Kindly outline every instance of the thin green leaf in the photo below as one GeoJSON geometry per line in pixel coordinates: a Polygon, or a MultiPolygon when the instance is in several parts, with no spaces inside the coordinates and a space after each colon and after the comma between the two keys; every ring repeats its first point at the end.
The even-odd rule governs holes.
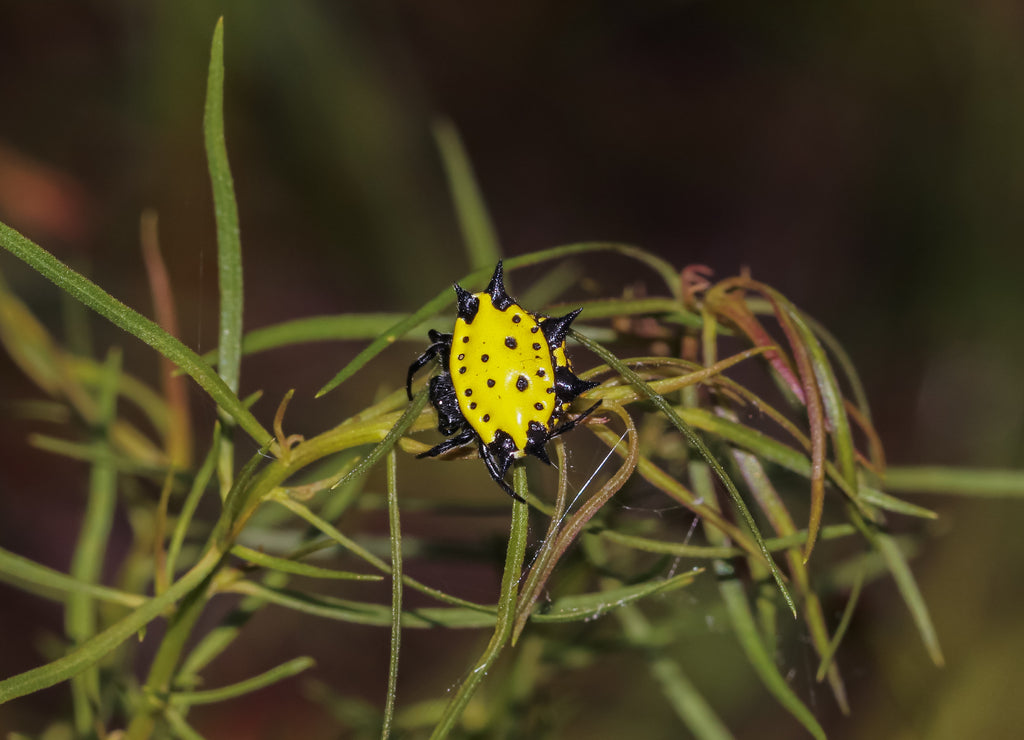
{"type": "MultiPolygon", "coordinates": [[[[601,537],[625,546],[648,552],[701,559],[725,559],[743,556],[748,553],[740,547],[695,545],[665,541],[628,534],[613,530],[600,530],[601,537]]],[[[790,535],[779,537],[766,538],[765,542],[771,552],[783,551],[804,544],[807,538],[807,530],[800,530],[790,535]]],[[[856,529],[848,523],[824,526],[820,531],[820,537],[823,541],[848,537],[856,533],[856,529]]]]}
{"type": "Polygon", "coordinates": [[[94,664],[155,618],[162,614],[164,610],[200,584],[216,566],[220,556],[212,550],[185,575],[162,594],[145,602],[134,611],[60,659],[0,681],[0,704],[53,685],[65,680],[94,664]]]}
{"type": "MultiPolygon", "coordinates": [[[[315,514],[302,504],[291,499],[282,493],[274,493],[271,499],[292,511],[304,519],[315,528],[355,555],[363,559],[385,574],[391,574],[391,569],[389,565],[364,547],[342,533],[323,519],[315,514]]],[[[476,611],[485,612],[493,611],[493,607],[487,607],[452,596],[433,588],[427,586],[407,575],[403,575],[402,580],[405,585],[445,603],[449,603],[476,611]]]]}
{"type": "Polygon", "coordinates": [[[314,578],[371,581],[381,581],[384,577],[374,574],[365,574],[325,568],[270,555],[241,545],[234,545],[231,550],[232,554],[258,566],[287,573],[314,578]]]}
{"type": "Polygon", "coordinates": [[[471,165],[455,126],[446,118],[440,118],[434,121],[433,132],[445,171],[451,195],[470,263],[474,270],[493,269],[501,254],[496,234],[487,211],[486,205],[471,165]]]}
{"type": "Polygon", "coordinates": [[[548,607],[531,616],[531,620],[540,623],[566,623],[591,619],[654,594],[665,593],[690,585],[699,574],[703,572],[703,568],[696,568],[662,580],[654,580],[632,585],[606,589],[593,593],[564,596],[558,599],[548,607]]]}
{"type": "MultiPolygon", "coordinates": [[[[392,611],[389,605],[371,603],[312,594],[286,589],[271,588],[257,583],[245,581],[232,584],[224,590],[256,596],[267,602],[296,611],[329,619],[371,626],[388,627],[392,620],[392,611]]],[[[494,614],[460,607],[445,608],[420,608],[412,612],[402,612],[401,623],[404,628],[429,628],[441,626],[452,628],[475,628],[486,627],[494,624],[494,614]]]]}
{"type": "MultiPolygon", "coordinates": [[[[787,536],[796,533],[795,521],[768,476],[759,457],[733,447],[731,454],[747,486],[778,535],[787,536]]],[[[812,586],[810,576],[799,549],[793,548],[786,553],[791,581],[800,600],[803,617],[807,625],[812,644],[819,655],[823,655],[829,650],[830,636],[818,595],[812,586]]],[[[833,665],[828,669],[829,685],[843,714],[849,714],[849,705],[845,686],[837,666],[833,665]]],[[[758,597],[757,602],[762,615],[770,619],[771,624],[762,631],[773,638],[776,632],[774,624],[774,600],[758,597]]],[[[717,412],[734,421],[733,412],[720,406],[717,412]]],[[[752,576],[756,578],[761,565],[751,563],[752,576]]],[[[768,644],[769,651],[773,651],[773,646],[768,644]]]]}
{"type": "Polygon", "coordinates": [[[950,494],[966,496],[1024,498],[1024,470],[955,468],[936,466],[887,467],[885,478],[885,487],[890,490],[924,493],[950,494]]]}
{"type": "MultiPolygon", "coordinates": [[[[501,584],[494,632],[487,647],[474,667],[462,682],[457,691],[446,706],[443,715],[431,734],[432,740],[439,740],[447,736],[461,717],[470,700],[510,639],[514,624],[519,584],[529,531],[529,506],[525,503],[516,500],[512,506],[511,529],[501,584]]],[[[521,460],[514,465],[513,482],[515,491],[524,501],[528,495],[525,470],[521,460]]]]}
{"type": "Polygon", "coordinates": [[[312,657],[303,656],[290,660],[263,673],[233,684],[210,690],[186,692],[177,692],[171,695],[170,702],[174,705],[196,705],[216,703],[248,694],[303,672],[315,666],[316,662],[312,657]]]}
{"type": "Polygon", "coordinates": [[[867,503],[892,512],[928,519],[938,519],[938,514],[932,510],[907,502],[876,489],[862,485],[859,490],[861,498],[867,503]]]}
{"type": "MultiPolygon", "coordinates": [[[[93,445],[99,454],[90,471],[89,495],[78,540],[70,565],[70,576],[81,583],[97,583],[100,579],[116,505],[117,469],[110,461],[109,448],[109,427],[116,414],[117,391],[121,364],[121,352],[114,348],[109,352],[100,389],[98,427],[93,445]]],[[[75,730],[82,735],[88,734],[94,726],[95,718],[93,708],[99,701],[100,688],[99,675],[93,665],[71,679],[75,730]]],[[[73,647],[81,645],[95,634],[97,625],[96,607],[90,595],[80,592],[69,593],[65,615],[65,631],[73,647]]]]}
{"type": "Polygon", "coordinates": [[[944,665],[944,659],[935,629],[925,600],[905,558],[895,538],[883,532],[874,532],[871,540],[883,557],[910,612],[927,651],[933,662],[938,666],[944,665]]]}
{"type": "Polygon", "coordinates": [[[41,450],[73,459],[88,462],[93,465],[98,464],[109,465],[119,472],[161,479],[167,476],[167,468],[163,465],[156,466],[138,462],[112,451],[109,447],[99,448],[92,444],[77,442],[32,432],[28,437],[29,444],[41,450]]]}
{"type": "Polygon", "coordinates": [[[0,222],[0,245],[16,256],[64,291],[91,308],[120,328],[136,337],[169,359],[197,382],[221,408],[225,410],[260,445],[272,437],[245,407],[219,376],[198,355],[156,324],[111,296],[94,283],[65,265],[37,245],[6,225],[0,222]]]}
{"type": "Polygon", "coordinates": [[[423,388],[410,402],[405,410],[384,438],[354,467],[331,488],[338,488],[363,475],[384,456],[411,427],[418,418],[426,404],[428,396],[427,388],[423,388]]]}
{"type": "Polygon", "coordinates": [[[223,40],[223,17],[216,24],[211,47],[204,115],[204,141],[213,195],[217,233],[220,310],[220,325],[218,341],[218,368],[220,376],[233,393],[237,394],[238,388],[241,353],[243,286],[239,220],[237,206],[225,139],[223,109],[224,87],[223,40]]]}
{"type": "MultiPolygon", "coordinates": [[[[204,115],[204,141],[213,196],[217,231],[219,300],[220,304],[217,371],[230,390],[237,395],[239,388],[241,356],[243,295],[243,276],[238,211],[225,141],[223,107],[224,81],[223,48],[223,16],[216,24],[211,47],[204,115]]],[[[224,425],[218,464],[218,474],[223,492],[231,488],[233,477],[234,452],[232,419],[223,413],[221,420],[224,425]]]]}
{"type": "MultiPolygon", "coordinates": [[[[627,412],[616,404],[607,404],[604,408],[620,416],[626,431],[625,452],[620,452],[624,460],[623,464],[569,519],[554,537],[546,540],[529,572],[516,608],[512,636],[513,645],[522,631],[540,595],[558,562],[588,523],[623,486],[636,468],[639,455],[639,440],[635,425],[627,412]]],[[[617,443],[614,448],[621,446],[617,443]]]]}
{"type": "Polygon", "coordinates": [[[821,682],[832,664],[833,658],[851,622],[863,586],[866,569],[861,568],[855,581],[842,616],[827,650],[822,654],[816,676],[817,681],[821,682]]]}
{"type": "Polygon", "coordinates": [[[173,736],[182,740],[204,740],[203,736],[193,729],[176,709],[172,708],[167,708],[163,714],[173,734],[173,736]]]}
{"type": "MultiPolygon", "coordinates": [[[[595,242],[562,246],[505,260],[504,265],[506,272],[518,267],[536,264],[587,252],[612,251],[644,263],[656,271],[665,281],[668,288],[679,301],[682,297],[675,269],[667,262],[639,248],[627,245],[595,242]]],[[[329,392],[353,375],[388,346],[404,335],[411,329],[450,306],[455,301],[451,288],[446,288],[412,314],[397,322],[375,339],[322,388],[317,393],[317,398],[329,392]]],[[[493,267],[488,267],[470,273],[457,282],[464,285],[478,283],[489,277],[493,267]]]]}
{"type": "MultiPolygon", "coordinates": [[[[333,620],[382,627],[391,627],[393,618],[391,605],[338,598],[320,594],[313,594],[247,581],[239,581],[223,587],[224,592],[241,594],[296,611],[333,620]]],[[[664,593],[690,585],[700,570],[692,570],[669,579],[642,583],[593,593],[563,597],[555,600],[546,608],[533,614],[529,620],[539,624],[581,622],[596,618],[648,596],[664,593]]],[[[424,607],[401,612],[401,628],[426,629],[444,627],[454,629],[492,628],[496,623],[496,607],[492,605],[478,608],[456,607],[424,607]]],[[[408,585],[406,576],[402,581],[408,585]]]]}
{"type": "MultiPolygon", "coordinates": [[[[385,332],[397,322],[406,318],[407,314],[393,313],[368,313],[313,316],[281,322],[248,331],[244,334],[241,347],[243,356],[300,344],[327,341],[360,340],[371,340],[385,332]]],[[[423,342],[426,327],[418,335],[414,332],[423,325],[414,328],[399,338],[423,342]]],[[[214,349],[203,354],[203,359],[213,365],[217,362],[218,350],[214,349]]]]}
{"type": "Polygon", "coordinates": [[[677,299],[668,297],[649,297],[632,299],[614,298],[577,302],[571,304],[560,304],[549,307],[550,313],[556,316],[579,307],[583,309],[582,316],[589,320],[638,315],[658,315],[662,320],[694,328],[700,328],[702,324],[701,317],[685,309],[677,299]]]}
{"type": "Polygon", "coordinates": [[[216,421],[210,451],[196,474],[178,517],[171,539],[166,560],[166,579],[169,583],[173,578],[176,571],[178,558],[194,514],[212,476],[218,461],[221,436],[221,427],[216,421]]]}
{"type": "MultiPolygon", "coordinates": [[[[719,717],[685,674],[678,662],[669,657],[665,651],[652,646],[645,653],[650,672],[657,681],[670,705],[680,719],[698,740],[731,740],[732,735],[719,717]]],[[[638,607],[628,607],[618,611],[617,615],[629,640],[633,645],[645,646],[653,640],[652,629],[638,607]]]]}
{"type": "Polygon", "coordinates": [[[571,335],[582,344],[596,354],[633,386],[637,388],[662,411],[708,464],[725,487],[752,534],[792,614],[796,618],[796,606],[783,578],[782,574],[766,546],[762,535],[754,519],[734,484],[720,464],[714,457],[703,441],[664,398],[653,391],[649,387],[636,373],[605,348],[574,331],[570,330],[571,335]]]}
{"type": "Polygon", "coordinates": [[[718,560],[716,568],[719,580],[719,588],[735,633],[746,656],[766,687],[786,710],[799,721],[810,734],[820,740],[825,740],[826,734],[810,711],[792,690],[778,670],[771,655],[766,649],[753,616],[741,581],[736,578],[732,566],[718,560]]]}
{"type": "Polygon", "coordinates": [[[63,601],[69,593],[81,593],[103,601],[133,608],[140,606],[148,600],[144,597],[93,583],[86,583],[24,557],[0,548],[0,580],[47,598],[63,601]]]}
{"type": "Polygon", "coordinates": [[[391,574],[392,590],[390,652],[387,693],[383,718],[381,736],[383,740],[389,737],[394,717],[401,635],[401,624],[403,585],[402,580],[402,553],[400,519],[397,498],[396,474],[397,460],[393,448],[387,456],[387,494],[391,548],[391,574]]]}

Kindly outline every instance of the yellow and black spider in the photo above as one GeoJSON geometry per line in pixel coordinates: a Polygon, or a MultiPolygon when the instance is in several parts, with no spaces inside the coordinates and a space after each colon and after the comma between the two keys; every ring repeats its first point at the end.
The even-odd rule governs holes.
{"type": "Polygon", "coordinates": [[[501,260],[484,292],[473,294],[454,284],[459,309],[452,334],[429,330],[430,346],[408,367],[407,392],[412,399],[411,384],[416,373],[434,358],[439,358],[440,373],[430,378],[429,397],[438,414],[438,430],[449,438],[418,457],[433,457],[475,441],[491,477],[514,499],[522,501],[504,478],[513,460],[528,453],[551,465],[544,445],[553,438],[572,429],[600,404],[600,400],[577,417],[568,417],[569,406],[578,395],[600,384],[578,379],[565,352],[565,338],[573,321],[582,308],[556,318],[530,313],[508,295],[504,286],[501,260]]]}

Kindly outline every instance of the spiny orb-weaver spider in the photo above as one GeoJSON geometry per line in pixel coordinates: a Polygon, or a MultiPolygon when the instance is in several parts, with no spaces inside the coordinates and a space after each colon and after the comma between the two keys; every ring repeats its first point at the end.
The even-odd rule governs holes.
{"type": "Polygon", "coordinates": [[[411,384],[416,373],[433,359],[438,357],[441,371],[429,380],[429,398],[438,414],[438,431],[449,438],[417,457],[434,457],[474,441],[491,477],[514,499],[524,501],[504,479],[513,460],[529,454],[551,465],[544,445],[553,438],[572,429],[600,405],[600,400],[577,417],[567,417],[572,400],[600,383],[578,379],[565,352],[565,339],[571,324],[582,308],[556,318],[529,312],[508,295],[503,283],[503,268],[500,260],[485,291],[473,295],[455,283],[458,311],[453,334],[429,330],[430,346],[408,367],[407,394],[412,399],[411,384]]]}

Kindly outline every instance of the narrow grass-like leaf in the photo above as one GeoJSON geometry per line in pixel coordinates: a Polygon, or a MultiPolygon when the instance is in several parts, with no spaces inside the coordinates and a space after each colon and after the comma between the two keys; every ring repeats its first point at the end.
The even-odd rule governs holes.
{"type": "Polygon", "coordinates": [[[391,451],[398,440],[409,430],[420,415],[427,402],[428,392],[425,387],[409,403],[406,409],[386,435],[359,463],[332,487],[336,488],[342,486],[350,481],[358,478],[366,472],[382,458],[387,452],[391,451]]]}
{"type": "Polygon", "coordinates": [[[401,637],[401,624],[403,585],[402,580],[402,553],[400,519],[397,498],[396,469],[397,465],[396,454],[392,448],[387,457],[387,495],[389,519],[389,531],[391,546],[391,576],[392,588],[390,653],[387,691],[381,733],[382,740],[386,740],[390,734],[394,716],[397,687],[399,656],[401,637]]]}
{"type": "MultiPolygon", "coordinates": [[[[681,484],[677,478],[654,464],[648,458],[641,456],[638,461],[637,471],[644,479],[689,510],[696,514],[705,524],[713,527],[724,533],[747,552],[754,553],[759,551],[759,546],[747,533],[745,529],[733,523],[710,505],[705,497],[698,496],[681,484]]],[[[619,437],[601,426],[588,425],[589,430],[608,445],[615,448],[619,437]]]]}
{"type": "MultiPolygon", "coordinates": [[[[390,575],[391,569],[389,565],[364,547],[342,533],[329,523],[315,514],[302,504],[292,500],[282,493],[275,493],[270,499],[291,510],[344,548],[372,565],[383,573],[390,575]]],[[[493,607],[488,607],[451,596],[443,592],[425,585],[405,574],[401,579],[405,585],[443,602],[483,612],[492,611],[493,607]]]]}
{"type": "Polygon", "coordinates": [[[734,484],[720,464],[714,457],[703,441],[664,398],[651,390],[637,374],[602,346],[571,330],[571,335],[582,344],[596,354],[625,379],[644,393],[674,425],[708,464],[725,487],[752,534],[792,614],[796,618],[796,606],[781,573],[766,546],[762,535],[754,519],[734,484]]]}
{"type": "MultiPolygon", "coordinates": [[[[796,534],[796,527],[792,516],[767,475],[760,459],[749,453],[733,448],[732,456],[747,486],[778,535],[787,536],[796,534]]],[[[819,655],[824,655],[829,649],[830,639],[820,600],[811,583],[810,575],[799,550],[794,548],[786,552],[791,580],[800,600],[803,617],[807,625],[814,648],[819,655]]],[[[837,703],[844,715],[850,712],[845,686],[837,666],[831,665],[827,672],[830,686],[837,703]]],[[[758,599],[762,613],[773,613],[774,605],[770,599],[758,599]]],[[[734,416],[731,411],[719,406],[718,413],[734,421],[734,416]]],[[[765,634],[774,636],[775,632],[774,628],[765,630],[765,634]]]]}
{"type": "Polygon", "coordinates": [[[827,650],[822,654],[816,676],[817,681],[821,682],[832,664],[833,658],[851,622],[861,591],[864,581],[865,570],[863,568],[858,571],[858,575],[855,581],[842,616],[827,650]]]}
{"type": "Polygon", "coordinates": [[[248,694],[303,672],[315,666],[316,662],[312,657],[303,656],[293,659],[260,674],[236,683],[218,688],[201,691],[177,692],[171,695],[170,700],[172,706],[181,704],[190,705],[196,705],[216,703],[248,694]]]}
{"type": "MultiPolygon", "coordinates": [[[[257,596],[266,602],[311,615],[341,621],[371,626],[388,627],[392,624],[392,611],[390,605],[370,603],[265,586],[254,582],[242,581],[226,586],[225,591],[257,596]]],[[[460,607],[420,608],[412,612],[402,612],[401,625],[407,628],[431,628],[443,626],[449,628],[479,628],[493,626],[495,619],[494,612],[479,611],[460,607]]]]}
{"type": "Polygon", "coordinates": [[[659,315],[661,320],[693,328],[699,328],[703,325],[700,317],[684,307],[677,299],[669,297],[649,297],[645,298],[611,298],[552,305],[547,309],[553,315],[560,315],[577,308],[583,308],[582,316],[589,320],[626,316],[659,315]]]}
{"type": "MultiPolygon", "coordinates": [[[[713,381],[726,370],[743,361],[764,353],[772,348],[758,347],[731,356],[706,367],[694,367],[688,372],[678,375],[657,380],[647,381],[652,391],[659,395],[665,395],[671,392],[691,385],[713,381]]],[[[588,398],[598,398],[617,401],[622,404],[647,398],[646,394],[631,385],[603,385],[589,392],[588,398]]],[[[640,366],[657,367],[661,365],[688,368],[694,364],[672,358],[631,358],[623,361],[627,366],[640,368],[640,366]]],[[[601,373],[606,367],[601,366],[589,370],[582,375],[589,380],[601,373]]]]}
{"type": "Polygon", "coordinates": [[[933,662],[938,666],[944,665],[944,659],[938,639],[927,605],[905,557],[895,539],[889,533],[877,532],[871,538],[873,543],[882,555],[910,612],[927,651],[933,662]]]}
{"type": "MultiPolygon", "coordinates": [[[[89,494],[79,536],[70,566],[70,577],[85,583],[97,583],[100,579],[116,505],[117,472],[108,455],[99,454],[90,471],[89,494]]],[[[109,452],[109,427],[116,414],[117,390],[121,364],[121,352],[115,348],[108,355],[98,403],[99,423],[93,445],[99,453],[109,452]]],[[[93,665],[72,678],[72,694],[75,729],[82,736],[92,731],[95,720],[93,708],[99,701],[100,688],[98,671],[93,665]]],[[[82,591],[69,594],[65,616],[65,631],[73,647],[83,644],[96,633],[97,613],[92,598],[82,591]]]]}
{"type": "Polygon", "coordinates": [[[889,490],[923,493],[946,494],[974,497],[997,497],[1020,498],[1024,497],[1024,470],[979,469],[932,466],[887,467],[885,478],[885,487],[889,490]]]}
{"type": "Polygon", "coordinates": [[[737,638],[746,656],[766,687],[786,710],[798,720],[811,735],[820,740],[824,740],[826,734],[811,712],[792,690],[778,670],[771,655],[765,649],[742,584],[736,577],[732,567],[723,561],[718,561],[716,568],[719,580],[719,588],[737,638]]]}
{"type": "Polygon", "coordinates": [[[239,220],[237,206],[225,139],[223,108],[224,87],[223,40],[224,25],[221,17],[216,24],[211,47],[204,115],[204,141],[213,195],[217,235],[220,318],[218,341],[218,369],[220,376],[233,393],[238,393],[242,331],[243,286],[239,220]]]}
{"type": "Polygon", "coordinates": [[[234,545],[231,550],[232,554],[258,566],[287,573],[314,578],[371,581],[381,581],[384,577],[374,574],[366,574],[325,568],[274,556],[240,545],[234,545]]]}
{"type": "Polygon", "coordinates": [[[64,291],[91,308],[115,325],[136,337],[169,359],[196,381],[222,409],[232,416],[245,431],[259,444],[266,442],[271,436],[245,407],[219,376],[193,351],[148,319],[111,296],[94,283],[65,265],[37,245],[6,225],[0,222],[0,245],[16,256],[64,291]]]}
{"type": "MultiPolygon", "coordinates": [[[[515,618],[518,589],[529,531],[529,507],[520,501],[514,501],[512,511],[511,529],[499,595],[495,629],[488,646],[447,705],[441,718],[431,734],[432,740],[439,740],[447,736],[461,717],[473,695],[511,637],[515,618]]],[[[521,460],[514,465],[513,478],[514,490],[524,500],[528,495],[525,470],[521,460]]]]}
{"type": "Polygon", "coordinates": [[[172,581],[177,568],[177,561],[189,527],[199,502],[209,483],[219,459],[219,449],[221,436],[219,423],[215,422],[213,436],[210,450],[192,482],[189,492],[183,504],[173,531],[168,549],[166,564],[166,578],[168,582],[172,581]]]}
{"type": "MultiPolygon", "coordinates": [[[[643,551],[697,559],[725,559],[739,557],[750,553],[738,547],[683,544],[627,534],[614,530],[602,530],[598,533],[602,538],[621,545],[643,551]]],[[[766,538],[765,543],[770,551],[779,552],[805,544],[807,537],[807,530],[801,530],[786,536],[766,538]]],[[[857,533],[856,528],[848,524],[838,524],[824,526],[820,531],[820,538],[824,541],[848,537],[857,533]]]]}
{"type": "Polygon", "coordinates": [[[211,551],[186,574],[161,595],[148,600],[128,615],[60,659],[0,681],[0,704],[53,685],[65,680],[94,664],[159,615],[167,608],[200,584],[216,566],[220,556],[215,551],[211,551]]]}
{"type": "MultiPolygon", "coordinates": [[[[589,252],[611,251],[641,262],[655,270],[664,280],[668,288],[680,301],[682,297],[675,269],[669,263],[639,248],[620,244],[595,242],[568,245],[508,259],[503,262],[506,272],[515,268],[589,252]]],[[[375,339],[317,392],[317,398],[328,393],[353,375],[388,346],[428,318],[437,314],[455,302],[451,288],[446,288],[412,314],[397,322],[375,339]]],[[[457,282],[463,285],[474,285],[489,278],[493,266],[470,273],[457,282]]]]}
{"type": "Polygon", "coordinates": [[[651,580],[643,583],[604,589],[595,593],[568,595],[555,600],[550,606],[532,615],[531,620],[540,623],[565,623],[590,619],[655,594],[666,593],[690,585],[703,569],[695,569],[668,578],[651,580]]]}
{"type": "Polygon", "coordinates": [[[626,452],[622,454],[624,463],[607,482],[576,511],[554,537],[546,540],[531,569],[525,583],[515,611],[512,639],[515,644],[556,565],[587,524],[622,487],[635,470],[639,456],[639,442],[636,428],[629,414],[618,405],[608,404],[603,408],[618,415],[626,429],[626,452]]]}
{"type": "Polygon", "coordinates": [[[202,735],[193,729],[187,722],[180,712],[173,708],[168,707],[164,712],[164,717],[167,721],[168,727],[172,732],[174,737],[183,740],[205,740],[202,735]]]}
{"type": "Polygon", "coordinates": [[[80,581],[68,575],[6,550],[0,547],[0,580],[43,597],[63,601],[70,593],[81,593],[98,600],[134,608],[141,606],[148,599],[144,597],[97,584],[80,581]]]}
{"type": "MultiPolygon", "coordinates": [[[[307,343],[329,341],[360,340],[371,340],[379,336],[397,323],[407,318],[407,314],[397,313],[361,313],[314,316],[285,321],[245,332],[242,341],[242,354],[247,355],[307,343]]],[[[426,331],[424,326],[419,335],[413,334],[422,324],[413,328],[399,339],[422,341],[426,331]]],[[[217,363],[218,349],[205,352],[202,358],[213,366],[217,363]]]]}
{"type": "MultiPolygon", "coordinates": [[[[230,390],[237,395],[239,390],[242,333],[243,281],[239,220],[232,177],[228,159],[224,129],[223,106],[224,80],[223,49],[223,16],[216,24],[211,47],[204,115],[204,141],[213,196],[217,236],[218,255],[219,319],[217,371],[230,390]]],[[[230,489],[233,480],[234,438],[232,419],[223,412],[221,418],[223,426],[218,473],[222,491],[230,489]]]]}
{"type": "MultiPolygon", "coordinates": [[[[393,616],[391,605],[345,599],[269,586],[251,581],[236,581],[224,587],[222,592],[242,594],[295,611],[333,620],[382,627],[391,627],[393,616]]],[[[693,570],[668,579],[651,581],[598,592],[563,597],[555,600],[543,610],[537,610],[529,620],[538,624],[580,622],[588,621],[649,596],[666,593],[690,585],[700,570],[693,570]]],[[[401,628],[426,629],[443,627],[453,629],[493,628],[496,623],[496,606],[473,608],[460,606],[415,608],[401,613],[401,628]]],[[[405,576],[402,581],[409,586],[405,576]]]]}
{"type": "Polygon", "coordinates": [[[938,514],[932,510],[907,502],[876,489],[862,485],[859,490],[861,498],[867,503],[892,512],[928,519],[938,519],[938,514]]]}
{"type": "MultiPolygon", "coordinates": [[[[670,705],[680,719],[698,740],[731,740],[732,735],[704,698],[685,674],[680,665],[663,651],[653,647],[644,651],[650,671],[657,681],[670,705]]],[[[628,607],[618,611],[617,614],[626,636],[633,645],[644,647],[652,641],[652,628],[638,607],[628,607]]]]}
{"type": "MultiPolygon", "coordinates": [[[[392,330],[395,325],[406,320],[409,315],[402,313],[356,313],[305,317],[286,321],[246,331],[242,343],[242,356],[307,343],[334,341],[373,340],[392,330]]],[[[644,315],[661,314],[662,320],[696,328],[700,326],[700,319],[694,314],[683,309],[676,300],[666,297],[639,299],[610,299],[576,302],[563,313],[578,307],[584,308],[583,316],[589,319],[596,319],[627,315],[644,315]]],[[[426,316],[417,324],[411,326],[403,333],[395,337],[395,341],[423,342],[433,316],[426,316]]],[[[216,366],[218,353],[215,348],[203,354],[201,358],[212,366],[216,366]]],[[[550,306],[550,313],[558,315],[559,306],[550,306]]]]}
{"type": "Polygon", "coordinates": [[[159,481],[165,477],[168,471],[164,465],[152,465],[137,462],[123,455],[113,452],[109,447],[99,448],[91,444],[71,441],[42,434],[33,433],[28,436],[28,443],[36,448],[72,459],[96,464],[100,463],[109,465],[119,472],[149,477],[159,481]]]}
{"type": "Polygon", "coordinates": [[[454,207],[470,262],[474,270],[492,269],[501,255],[501,250],[481,192],[470,162],[454,124],[448,118],[439,118],[433,123],[433,132],[445,171],[454,207]]]}

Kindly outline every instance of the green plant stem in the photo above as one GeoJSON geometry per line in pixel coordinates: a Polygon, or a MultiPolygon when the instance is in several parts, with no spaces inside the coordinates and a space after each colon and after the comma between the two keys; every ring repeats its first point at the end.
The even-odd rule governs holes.
{"type": "MultiPolygon", "coordinates": [[[[121,356],[120,350],[113,350],[109,353],[100,390],[99,408],[101,415],[97,438],[93,445],[98,455],[90,470],[89,497],[76,549],[71,561],[70,576],[83,583],[96,584],[100,578],[116,504],[117,471],[109,454],[109,429],[115,415],[121,356]]],[[[71,684],[76,732],[84,736],[94,729],[93,706],[99,702],[99,675],[94,665],[72,679],[71,684]]],[[[84,592],[69,593],[65,619],[67,635],[73,646],[81,645],[95,634],[97,622],[96,606],[92,596],[84,592]]]]}
{"type": "Polygon", "coordinates": [[[131,613],[68,654],[53,662],[0,681],[0,704],[66,680],[93,664],[112,650],[202,583],[215,570],[222,554],[212,549],[204,555],[189,572],[162,594],[147,601],[131,613]]]}
{"type": "Polygon", "coordinates": [[[129,725],[126,734],[127,740],[145,740],[151,736],[158,716],[163,711],[164,701],[169,694],[174,673],[187,640],[206,603],[206,596],[210,582],[223,562],[221,557],[208,574],[182,601],[169,623],[168,628],[154,659],[143,691],[151,701],[144,702],[129,725]]]}
{"type": "Polygon", "coordinates": [[[898,491],[969,496],[981,496],[1020,498],[1024,496],[1024,471],[1016,470],[955,468],[934,466],[910,466],[902,467],[892,466],[885,471],[885,488],[890,491],[898,491]]]}
{"type": "Polygon", "coordinates": [[[402,581],[402,559],[400,519],[397,498],[396,471],[397,461],[393,448],[387,455],[387,495],[391,549],[391,576],[392,594],[391,617],[391,643],[387,691],[381,737],[385,740],[390,736],[394,715],[398,673],[399,652],[401,639],[401,622],[403,586],[402,581]]]}
{"type": "Polygon", "coordinates": [[[752,534],[765,561],[769,568],[776,583],[794,618],[797,616],[796,605],[780,571],[765,543],[757,524],[733,482],[703,441],[690,426],[684,422],[678,413],[662,396],[651,390],[635,371],[625,365],[615,356],[605,348],[574,330],[570,330],[570,336],[595,353],[627,381],[643,393],[673,424],[683,435],[691,446],[695,448],[725,487],[752,534]]]}
{"type": "MultiPolygon", "coordinates": [[[[488,645],[483,654],[446,707],[441,719],[431,735],[432,740],[438,740],[447,737],[461,716],[476,690],[495,662],[511,636],[514,623],[518,589],[525,553],[528,534],[529,509],[527,503],[513,502],[511,530],[501,585],[495,630],[488,645]]],[[[525,499],[528,494],[525,469],[520,462],[515,465],[513,479],[515,491],[525,499]]]]}

